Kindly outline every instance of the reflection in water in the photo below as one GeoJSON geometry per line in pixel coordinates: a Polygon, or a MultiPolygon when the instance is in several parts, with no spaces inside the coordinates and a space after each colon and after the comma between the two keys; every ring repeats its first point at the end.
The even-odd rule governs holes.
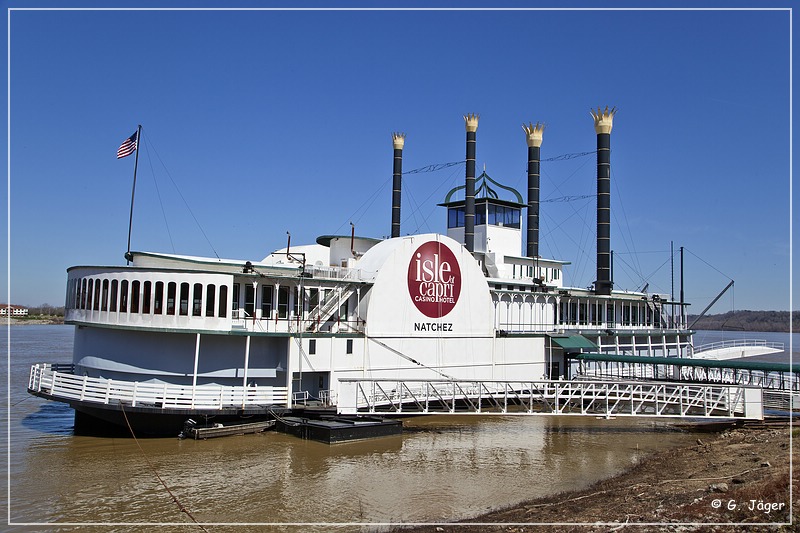
{"type": "MultiPolygon", "coordinates": [[[[405,419],[403,436],[329,446],[273,432],[204,441],[169,439],[147,439],[139,441],[148,459],[174,493],[199,521],[217,523],[358,522],[362,523],[444,521],[473,516],[491,509],[549,494],[582,487],[629,467],[641,454],[690,441],[697,437],[672,429],[667,423],[641,419],[600,420],[580,417],[470,416],[432,416],[405,419]]],[[[29,364],[42,359],[38,344],[36,353],[12,359],[11,476],[11,517],[13,522],[88,522],[189,523],[155,477],[133,439],[72,436],[72,409],[25,394],[29,364]]],[[[53,343],[64,343],[72,328],[46,332],[53,343]]]]}
{"type": "MultiPolygon", "coordinates": [[[[441,521],[473,516],[487,510],[552,493],[582,487],[631,465],[639,452],[688,440],[688,435],[634,420],[597,420],[589,418],[501,417],[439,417],[409,419],[404,423],[413,429],[402,436],[330,446],[273,432],[205,441],[152,439],[139,441],[150,461],[181,501],[200,522],[367,522],[441,521]]],[[[184,519],[152,473],[133,440],[39,434],[30,439],[24,463],[14,474],[12,504],[14,520],[89,522],[176,522],[184,519]]]]}

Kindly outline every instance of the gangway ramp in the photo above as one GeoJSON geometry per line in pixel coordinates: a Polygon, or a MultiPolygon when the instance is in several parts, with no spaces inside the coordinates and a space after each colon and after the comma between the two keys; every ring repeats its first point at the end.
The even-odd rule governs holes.
{"type": "Polygon", "coordinates": [[[763,396],[761,388],[737,385],[699,384],[634,381],[589,380],[489,381],[365,379],[341,378],[337,410],[342,414],[367,414],[400,415],[432,414],[571,415],[596,416],[634,416],[763,419],[763,396]]]}

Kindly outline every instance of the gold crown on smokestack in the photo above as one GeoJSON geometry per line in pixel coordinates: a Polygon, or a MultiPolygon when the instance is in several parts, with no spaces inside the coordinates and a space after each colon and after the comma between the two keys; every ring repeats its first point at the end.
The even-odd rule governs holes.
{"type": "Polygon", "coordinates": [[[618,108],[614,107],[610,110],[607,105],[604,111],[598,107],[596,114],[593,109],[590,112],[594,119],[595,129],[597,134],[610,134],[613,126],[613,118],[618,108]]]}
{"type": "Polygon", "coordinates": [[[531,123],[527,125],[523,124],[522,127],[526,134],[526,139],[528,147],[541,147],[543,135],[543,131],[546,125],[537,122],[536,126],[531,123]]]}
{"type": "Polygon", "coordinates": [[[465,124],[467,132],[476,132],[478,127],[478,123],[479,115],[477,114],[468,114],[464,116],[465,124]]]}
{"type": "Polygon", "coordinates": [[[406,134],[402,133],[394,132],[392,135],[394,149],[398,149],[402,150],[404,147],[404,143],[406,134]]]}

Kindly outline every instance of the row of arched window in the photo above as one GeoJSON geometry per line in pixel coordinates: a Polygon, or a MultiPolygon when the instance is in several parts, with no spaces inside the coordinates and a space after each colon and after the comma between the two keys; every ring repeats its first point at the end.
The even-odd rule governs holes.
{"type": "Polygon", "coordinates": [[[69,279],[67,307],[73,309],[140,314],[169,315],[226,318],[228,313],[228,285],[222,285],[182,282],[146,281],[122,279],[93,278],[69,279]]]}

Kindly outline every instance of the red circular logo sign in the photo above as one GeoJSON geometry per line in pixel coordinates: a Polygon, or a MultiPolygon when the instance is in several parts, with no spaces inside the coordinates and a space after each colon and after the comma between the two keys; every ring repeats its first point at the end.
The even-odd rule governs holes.
{"type": "Polygon", "coordinates": [[[430,241],[420,246],[413,254],[409,265],[407,278],[409,294],[417,309],[429,318],[440,318],[451,312],[458,300],[461,288],[461,274],[459,265],[455,255],[446,245],[436,241],[430,241]]]}

